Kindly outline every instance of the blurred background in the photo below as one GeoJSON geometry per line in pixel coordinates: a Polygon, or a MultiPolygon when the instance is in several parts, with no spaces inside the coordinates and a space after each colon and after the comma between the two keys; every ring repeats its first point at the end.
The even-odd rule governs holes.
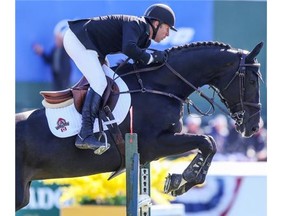
{"type": "MultiPolygon", "coordinates": [[[[215,158],[205,184],[190,191],[184,195],[170,202],[184,204],[185,215],[207,216],[234,215],[250,215],[261,216],[266,215],[266,177],[267,145],[266,141],[267,115],[267,93],[266,84],[261,84],[262,117],[261,128],[254,137],[247,139],[241,138],[234,130],[233,122],[218,110],[213,116],[200,118],[197,114],[190,115],[184,114],[185,129],[191,133],[202,134],[211,134],[217,142],[219,151],[215,158]]],[[[67,60],[61,71],[57,70],[51,62],[53,58],[53,53],[61,41],[61,36],[65,30],[65,20],[84,18],[112,14],[128,14],[141,16],[148,6],[159,1],[65,1],[34,1],[16,0],[16,111],[19,112],[42,107],[39,91],[44,90],[59,90],[64,89],[74,84],[80,79],[81,75],[72,61],[67,60]]],[[[249,50],[253,49],[257,43],[264,40],[264,47],[257,58],[260,63],[264,81],[266,82],[267,12],[267,1],[160,1],[169,5],[175,11],[177,32],[158,44],[152,44],[151,48],[163,50],[172,46],[180,45],[197,41],[219,41],[229,44],[233,47],[249,50]]],[[[56,216],[60,215],[60,198],[62,191],[58,184],[47,185],[39,181],[32,184],[30,203],[28,207],[16,213],[17,216],[23,215],[56,216]]],[[[207,109],[208,105],[201,100],[197,95],[191,95],[192,100],[203,109],[207,109]]],[[[112,67],[121,59],[125,59],[124,55],[118,54],[108,57],[112,67]]],[[[177,166],[176,161],[171,169],[175,172],[181,173],[181,165],[177,166]]],[[[210,90],[205,86],[201,89],[209,95],[210,90]]]]}

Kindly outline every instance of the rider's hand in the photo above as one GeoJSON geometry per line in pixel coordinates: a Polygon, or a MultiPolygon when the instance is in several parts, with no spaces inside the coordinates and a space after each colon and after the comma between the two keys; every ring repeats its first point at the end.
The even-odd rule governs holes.
{"type": "Polygon", "coordinates": [[[167,58],[167,52],[165,51],[161,51],[157,50],[155,51],[151,54],[153,58],[153,62],[156,63],[161,63],[165,62],[165,61],[167,58]]]}

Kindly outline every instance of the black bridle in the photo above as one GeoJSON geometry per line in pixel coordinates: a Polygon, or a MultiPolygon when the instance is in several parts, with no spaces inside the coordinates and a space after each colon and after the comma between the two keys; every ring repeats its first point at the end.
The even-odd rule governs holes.
{"type": "MultiPolygon", "coordinates": [[[[215,106],[219,108],[223,112],[230,117],[235,120],[237,126],[243,125],[245,111],[244,106],[249,106],[259,109],[254,114],[249,117],[245,123],[251,118],[259,113],[261,109],[261,103],[253,103],[245,101],[245,76],[247,72],[245,67],[260,67],[260,63],[245,63],[246,54],[240,51],[240,61],[238,69],[235,74],[225,87],[223,91],[227,90],[238,76],[239,82],[239,88],[240,96],[239,102],[231,107],[226,99],[222,95],[219,89],[211,85],[210,86],[217,94],[226,107],[227,111],[214,100],[215,96],[214,93],[212,98],[209,97],[180,74],[166,61],[160,65],[152,67],[139,69],[135,68],[135,64],[133,65],[135,70],[118,76],[113,78],[115,80],[120,77],[136,74],[138,82],[141,88],[140,89],[124,91],[123,92],[115,93],[113,94],[138,93],[149,93],[161,95],[176,99],[182,103],[187,105],[187,110],[190,115],[190,106],[194,106],[192,107],[203,116],[208,116],[212,115],[215,111],[215,106]],[[176,76],[189,86],[203,98],[212,106],[208,111],[204,112],[198,107],[194,104],[192,100],[187,97],[186,99],[182,99],[174,94],[156,90],[150,89],[145,88],[142,80],[140,75],[141,73],[153,71],[159,69],[164,66],[165,66],[176,76]],[[232,108],[240,106],[240,111],[231,112],[232,108]]],[[[115,72],[116,73],[118,69],[128,62],[130,60],[129,58],[119,65],[115,72]]],[[[262,80],[260,72],[257,72],[257,76],[262,80]]]]}
{"type": "MultiPolygon", "coordinates": [[[[229,111],[229,116],[231,116],[231,118],[235,120],[237,126],[238,125],[239,126],[243,124],[245,111],[244,106],[248,106],[253,107],[257,109],[257,111],[248,118],[244,123],[248,122],[251,118],[260,113],[261,109],[261,103],[253,103],[245,101],[245,78],[247,71],[246,72],[246,67],[255,67],[260,68],[260,63],[245,63],[245,60],[246,56],[241,50],[240,52],[241,56],[240,57],[240,61],[239,66],[237,71],[230,81],[228,83],[222,92],[222,93],[228,89],[237,77],[238,77],[239,83],[239,102],[231,107],[229,105],[227,100],[223,97],[221,93],[216,87],[212,86],[211,86],[216,93],[229,111]],[[240,110],[239,111],[231,112],[236,106],[240,106],[240,110]]],[[[257,74],[258,78],[263,81],[262,78],[261,74],[258,69],[257,74]]]]}

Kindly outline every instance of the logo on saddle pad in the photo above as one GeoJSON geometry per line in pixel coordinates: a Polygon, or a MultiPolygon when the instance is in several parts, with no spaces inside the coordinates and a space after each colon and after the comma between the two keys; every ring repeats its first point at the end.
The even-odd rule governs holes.
{"type": "Polygon", "coordinates": [[[63,132],[67,130],[66,126],[69,126],[69,122],[68,122],[64,119],[63,118],[59,118],[57,122],[57,126],[55,127],[57,131],[58,130],[60,129],[62,133],[63,132]]]}

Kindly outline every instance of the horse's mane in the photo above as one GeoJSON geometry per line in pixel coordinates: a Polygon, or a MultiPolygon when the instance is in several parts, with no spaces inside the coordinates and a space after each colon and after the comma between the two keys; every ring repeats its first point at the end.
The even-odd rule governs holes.
{"type": "MultiPolygon", "coordinates": [[[[171,53],[174,51],[179,51],[185,49],[200,47],[218,47],[227,49],[231,49],[232,47],[228,44],[222,43],[224,42],[212,41],[202,41],[200,42],[194,42],[187,44],[176,46],[171,47],[165,50],[166,51],[169,53],[171,53]]],[[[130,63],[128,63],[121,67],[120,71],[124,70],[128,71],[132,71],[133,69],[132,64],[130,63]]],[[[137,66],[140,68],[148,68],[156,65],[154,64],[148,65],[141,65],[141,64],[137,66]]],[[[111,69],[116,70],[119,65],[116,66],[111,69]]]]}
{"type": "Polygon", "coordinates": [[[212,41],[202,41],[200,42],[193,42],[188,44],[176,46],[171,47],[171,48],[166,49],[167,52],[172,52],[176,50],[180,50],[189,48],[202,47],[219,47],[227,49],[231,49],[232,47],[228,44],[222,43],[224,42],[212,41]]]}

